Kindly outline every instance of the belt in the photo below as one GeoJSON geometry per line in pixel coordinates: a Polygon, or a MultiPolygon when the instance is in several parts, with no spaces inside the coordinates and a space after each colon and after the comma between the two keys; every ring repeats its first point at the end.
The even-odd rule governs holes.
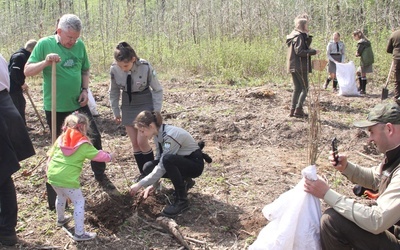
{"type": "Polygon", "coordinates": [[[7,92],[9,91],[6,89],[4,89],[0,91],[0,93],[7,92]]]}
{"type": "Polygon", "coordinates": [[[332,53],[329,55],[342,55],[339,53],[332,53]]]}
{"type": "MultiPolygon", "coordinates": [[[[133,94],[137,94],[140,93],[149,89],[148,87],[143,90],[141,91],[130,92],[133,94]]],[[[129,92],[125,91],[123,92],[127,93],[129,92]]]]}

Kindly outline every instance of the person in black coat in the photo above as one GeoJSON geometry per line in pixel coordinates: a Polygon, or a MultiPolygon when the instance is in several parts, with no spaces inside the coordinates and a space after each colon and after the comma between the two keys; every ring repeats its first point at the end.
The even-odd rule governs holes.
{"type": "Polygon", "coordinates": [[[37,41],[32,39],[26,42],[25,46],[11,55],[9,62],[8,67],[10,79],[10,88],[9,93],[12,99],[14,104],[19,112],[24,121],[26,126],[25,110],[26,106],[26,101],[24,97],[23,92],[29,87],[25,82],[25,76],[24,71],[25,65],[31,53],[37,42],[37,41]]]}
{"type": "Polygon", "coordinates": [[[14,183],[11,176],[20,169],[19,161],[25,160],[36,153],[33,146],[23,120],[13,103],[8,91],[10,85],[7,64],[4,58],[0,54],[0,244],[10,246],[17,244],[17,237],[15,229],[17,222],[17,216],[18,210],[16,193],[14,183]]]}

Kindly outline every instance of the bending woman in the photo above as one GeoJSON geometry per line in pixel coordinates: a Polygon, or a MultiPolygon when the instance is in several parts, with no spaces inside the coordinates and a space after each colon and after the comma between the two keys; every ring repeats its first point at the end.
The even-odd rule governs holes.
{"type": "Polygon", "coordinates": [[[136,118],[134,124],[141,135],[150,139],[152,136],[157,149],[156,154],[156,160],[146,163],[144,167],[144,172],[148,175],[137,183],[131,186],[130,194],[133,195],[142,187],[147,187],[152,190],[152,186],[156,185],[161,177],[170,178],[175,190],[175,199],[174,203],[165,207],[162,212],[163,216],[173,217],[188,208],[189,204],[187,197],[187,189],[193,186],[195,182],[191,179],[199,176],[203,173],[204,165],[203,154],[198,144],[190,134],[184,129],[170,125],[164,124],[161,116],[159,112],[142,111],[136,118]]]}

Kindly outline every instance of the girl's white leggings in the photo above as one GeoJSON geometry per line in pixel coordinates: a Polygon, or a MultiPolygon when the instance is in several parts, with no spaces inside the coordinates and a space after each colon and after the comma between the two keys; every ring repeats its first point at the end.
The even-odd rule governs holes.
{"type": "Polygon", "coordinates": [[[61,221],[65,219],[65,213],[64,215],[66,203],[68,197],[73,203],[74,207],[75,235],[81,235],[85,232],[84,229],[84,215],[85,209],[84,211],[85,200],[82,193],[81,189],[64,188],[53,186],[53,187],[57,194],[56,203],[56,209],[58,221],[61,221]]]}

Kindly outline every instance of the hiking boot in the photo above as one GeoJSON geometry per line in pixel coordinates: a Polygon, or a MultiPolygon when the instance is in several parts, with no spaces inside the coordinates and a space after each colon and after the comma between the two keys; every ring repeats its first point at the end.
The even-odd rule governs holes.
{"type": "Polygon", "coordinates": [[[167,217],[174,217],[189,208],[189,203],[187,199],[179,199],[172,204],[165,207],[161,213],[163,215],[167,217]]]}
{"type": "Polygon", "coordinates": [[[78,241],[86,241],[95,239],[97,235],[96,233],[86,232],[85,232],[81,235],[74,234],[73,239],[73,240],[78,241]]]}
{"type": "Polygon", "coordinates": [[[289,117],[294,117],[294,115],[295,109],[291,109],[290,112],[289,117]]]}
{"type": "Polygon", "coordinates": [[[65,219],[60,221],[59,219],[57,222],[57,227],[61,227],[63,226],[72,220],[72,217],[70,216],[66,216],[63,218],[65,219]]]}
{"type": "Polygon", "coordinates": [[[327,78],[327,79],[323,87],[325,88],[323,89],[327,89],[328,86],[330,81],[332,80],[329,78],[327,78]]]}
{"type": "Polygon", "coordinates": [[[115,186],[108,178],[104,173],[103,175],[97,176],[95,176],[96,181],[98,181],[99,185],[104,188],[108,189],[112,190],[110,189],[114,189],[116,188],[115,186]]]}
{"type": "Polygon", "coordinates": [[[307,118],[308,116],[308,114],[304,113],[303,109],[301,108],[296,108],[294,114],[295,117],[300,118],[307,118]]]}
{"type": "Polygon", "coordinates": [[[15,233],[14,235],[10,235],[8,236],[4,235],[0,235],[0,244],[6,246],[13,246],[17,243],[18,239],[15,233]]]}

